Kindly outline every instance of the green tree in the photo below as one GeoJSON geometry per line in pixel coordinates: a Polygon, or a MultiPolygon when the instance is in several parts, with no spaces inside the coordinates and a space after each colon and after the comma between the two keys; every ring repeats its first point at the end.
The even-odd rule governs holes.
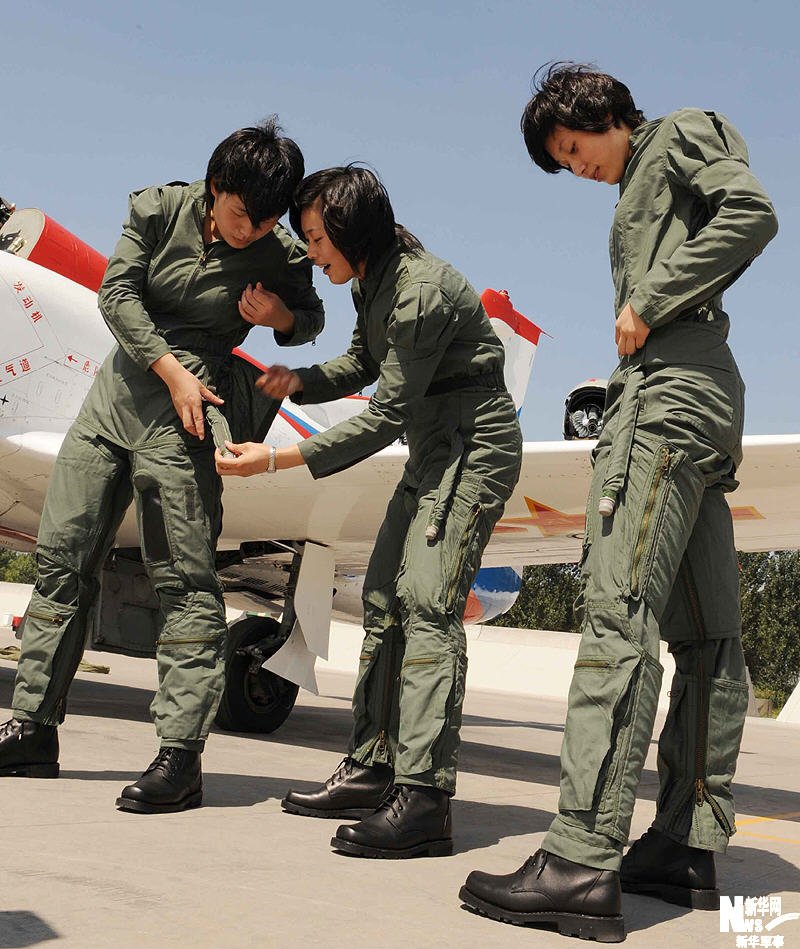
{"type": "Polygon", "coordinates": [[[0,580],[17,583],[34,583],[36,579],[36,567],[35,558],[30,554],[18,554],[12,551],[0,550],[0,580]]]}
{"type": "MultiPolygon", "coordinates": [[[[753,683],[760,693],[771,698],[776,707],[783,705],[800,678],[800,551],[740,554],[743,647],[753,683]]],[[[579,570],[576,564],[526,566],[519,598],[510,611],[493,621],[494,625],[526,628],[577,631],[572,609],[579,585],[579,570]]]]}
{"type": "Polygon", "coordinates": [[[748,667],[755,687],[770,696],[776,706],[782,705],[794,688],[800,675],[800,551],[740,554],[743,646],[748,667]]]}
{"type": "Polygon", "coordinates": [[[512,609],[493,621],[494,625],[550,630],[577,631],[577,626],[574,619],[572,605],[579,588],[579,570],[577,564],[545,564],[525,567],[520,594],[512,609]]]}

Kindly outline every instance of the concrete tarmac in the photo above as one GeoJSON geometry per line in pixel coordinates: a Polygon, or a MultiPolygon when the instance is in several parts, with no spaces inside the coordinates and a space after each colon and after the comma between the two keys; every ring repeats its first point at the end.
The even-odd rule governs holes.
{"type": "MultiPolygon", "coordinates": [[[[69,716],[61,731],[61,777],[57,780],[0,779],[0,948],[52,944],[67,947],[327,947],[566,947],[579,944],[547,930],[513,927],[474,915],[461,907],[456,894],[470,869],[511,873],[539,846],[557,805],[560,745],[567,701],[471,690],[466,699],[458,794],[454,804],[455,855],[448,858],[382,861],[344,857],[329,850],[329,841],[338,823],[283,814],[278,803],[289,787],[308,789],[329,775],[341,759],[349,731],[352,676],[328,672],[320,673],[321,696],[303,693],[286,724],[270,737],[212,733],[204,758],[204,806],[175,815],[137,815],[114,810],[119,789],[137,777],[157,751],[148,709],[155,684],[155,663],[104,654],[87,654],[87,660],[111,666],[111,675],[80,673],[70,695],[69,716]]],[[[736,782],[739,831],[718,866],[722,893],[747,897],[780,896],[783,914],[800,912],[800,727],[748,718],[736,782]]],[[[645,897],[623,896],[629,947],[738,946],[735,932],[720,932],[719,913],[690,911],[645,897]]],[[[631,835],[643,834],[653,817],[657,787],[654,740],[647,760],[631,835]]],[[[0,659],[0,722],[7,719],[15,665],[0,659]]],[[[800,947],[800,920],[788,920],[775,930],[787,948],[800,947]]]]}

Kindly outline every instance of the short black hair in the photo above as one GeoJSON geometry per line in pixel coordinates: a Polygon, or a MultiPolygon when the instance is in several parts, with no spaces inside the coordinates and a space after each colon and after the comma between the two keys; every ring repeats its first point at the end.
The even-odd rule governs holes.
{"type": "Polygon", "coordinates": [[[546,63],[536,71],[532,84],[534,94],[526,106],[521,119],[521,129],[530,158],[546,172],[556,173],[564,169],[547,152],[545,142],[557,124],[573,130],[603,132],[623,122],[633,129],[645,121],[645,116],[636,106],[628,87],[610,75],[597,71],[593,65],[568,62],[546,63]]]}
{"type": "Polygon", "coordinates": [[[206,193],[209,206],[213,206],[212,179],[218,192],[225,192],[240,197],[253,225],[257,227],[266,220],[282,216],[287,210],[294,192],[303,177],[305,168],[302,152],[293,140],[278,133],[282,131],[275,114],[256,126],[239,129],[231,134],[215,148],[209,161],[206,174],[206,193]]]}
{"type": "Polygon", "coordinates": [[[405,251],[418,252],[424,249],[415,236],[396,222],[392,206],[386,189],[376,174],[367,168],[352,163],[317,171],[303,180],[296,192],[290,210],[290,221],[295,231],[305,239],[301,225],[301,212],[319,201],[325,231],[333,244],[343,255],[355,271],[363,264],[367,274],[373,262],[383,255],[395,242],[405,251]]]}

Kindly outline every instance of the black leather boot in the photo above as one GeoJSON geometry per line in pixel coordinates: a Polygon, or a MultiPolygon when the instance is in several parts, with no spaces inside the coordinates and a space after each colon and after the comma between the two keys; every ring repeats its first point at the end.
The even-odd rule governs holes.
{"type": "Polygon", "coordinates": [[[330,845],[336,850],[358,856],[395,859],[417,856],[443,856],[452,854],[452,835],[450,805],[450,796],[437,788],[407,785],[394,785],[373,815],[356,824],[340,826],[330,845]]]}
{"type": "Polygon", "coordinates": [[[281,803],[283,810],[289,813],[321,818],[364,818],[373,813],[393,785],[393,769],[386,765],[365,766],[350,757],[346,757],[322,786],[309,792],[297,792],[291,789],[281,803]]]}
{"type": "Polygon", "coordinates": [[[669,903],[704,910],[718,910],[720,905],[720,894],[717,888],[714,853],[675,842],[652,827],[633,844],[623,858],[620,875],[622,891],[659,898],[669,903]]]}
{"type": "Polygon", "coordinates": [[[12,776],[38,778],[56,778],[59,774],[59,743],[56,727],[12,718],[0,726],[0,776],[12,776]]]}
{"type": "Polygon", "coordinates": [[[621,942],[627,937],[621,912],[621,895],[619,873],[609,870],[601,870],[575,863],[540,849],[515,872],[507,875],[492,875],[478,871],[471,872],[458,895],[465,905],[481,914],[500,921],[516,924],[553,924],[560,934],[605,942],[621,942]]]}
{"type": "Polygon", "coordinates": [[[116,802],[118,809],[143,813],[170,813],[200,806],[202,798],[201,753],[196,751],[168,747],[162,749],[137,782],[124,788],[116,802]]]}

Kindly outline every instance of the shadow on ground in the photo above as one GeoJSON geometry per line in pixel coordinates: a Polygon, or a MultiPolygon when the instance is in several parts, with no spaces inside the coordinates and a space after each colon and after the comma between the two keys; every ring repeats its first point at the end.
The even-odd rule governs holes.
{"type": "MultiPolygon", "coordinates": [[[[343,753],[347,747],[351,724],[350,701],[339,697],[327,697],[334,707],[298,706],[280,729],[269,735],[238,735],[255,741],[303,747],[343,753]]],[[[473,741],[463,741],[460,752],[460,771],[557,787],[560,776],[559,755],[505,747],[473,741]]],[[[154,694],[152,690],[121,685],[107,681],[80,679],[74,682],[69,695],[68,714],[144,722],[150,722],[149,706],[154,694]]],[[[800,793],[780,789],[737,783],[735,787],[737,810],[766,817],[781,815],[783,820],[800,822],[800,793]]],[[[465,725],[471,728],[506,726],[549,732],[562,730],[562,726],[550,723],[516,722],[506,719],[469,715],[464,718],[465,725]]],[[[0,706],[9,708],[15,672],[15,666],[0,666],[0,706]]],[[[644,770],[639,788],[639,797],[655,801],[658,790],[658,776],[653,770],[644,770]]],[[[121,774],[118,779],[127,782],[139,776],[121,774]]],[[[328,775],[320,775],[321,782],[328,775]]]]}
{"type": "Polygon", "coordinates": [[[26,947],[35,946],[45,942],[60,938],[59,934],[50,927],[48,923],[35,913],[24,911],[0,911],[0,949],[22,949],[26,947]]]}

